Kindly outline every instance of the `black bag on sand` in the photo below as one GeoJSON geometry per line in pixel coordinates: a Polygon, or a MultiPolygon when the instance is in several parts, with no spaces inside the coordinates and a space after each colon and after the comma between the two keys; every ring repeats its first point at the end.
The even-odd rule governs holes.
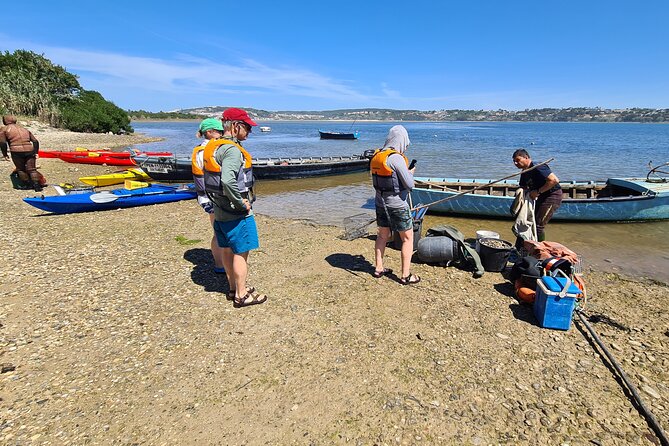
{"type": "Polygon", "coordinates": [[[542,276],[542,262],[534,257],[530,256],[525,256],[514,264],[509,274],[509,280],[513,282],[518,279],[524,276],[537,279],[542,276]]]}
{"type": "Polygon", "coordinates": [[[14,189],[21,190],[33,189],[32,188],[32,186],[30,182],[25,182],[20,178],[19,173],[15,171],[10,174],[10,180],[14,189]]]}

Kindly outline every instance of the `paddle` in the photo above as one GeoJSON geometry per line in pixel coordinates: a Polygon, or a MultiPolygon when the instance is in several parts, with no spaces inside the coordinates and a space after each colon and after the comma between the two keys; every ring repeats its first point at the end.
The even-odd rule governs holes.
{"type": "Polygon", "coordinates": [[[461,196],[489,186],[514,177],[533,170],[541,166],[545,165],[554,160],[554,158],[551,158],[543,162],[535,165],[528,169],[524,170],[518,172],[500,179],[487,183],[481,185],[473,188],[439,200],[423,205],[418,206],[413,210],[418,210],[424,208],[426,208],[435,204],[444,202],[461,196]]]}
{"type": "MultiPolygon", "coordinates": [[[[447,201],[489,186],[533,170],[554,160],[554,158],[551,158],[541,163],[537,164],[530,168],[513,174],[505,177],[482,185],[430,203],[424,205],[420,205],[411,208],[412,211],[421,212],[422,211],[435,204],[447,201]]],[[[359,219],[360,215],[344,218],[345,233],[342,238],[346,240],[352,240],[366,235],[366,227],[375,221],[376,217],[370,217],[360,224],[354,220],[359,219]],[[351,222],[347,226],[347,220],[351,222]]]]}
{"type": "Polygon", "coordinates": [[[141,194],[129,194],[117,195],[110,192],[101,192],[90,195],[90,199],[95,203],[102,204],[112,202],[120,198],[134,197],[141,196],[166,193],[162,190],[160,191],[154,191],[148,192],[141,194]]]}

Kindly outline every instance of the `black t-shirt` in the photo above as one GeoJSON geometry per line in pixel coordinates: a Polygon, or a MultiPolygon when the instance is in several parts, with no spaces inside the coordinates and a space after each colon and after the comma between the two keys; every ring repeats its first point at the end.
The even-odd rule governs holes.
{"type": "MultiPolygon", "coordinates": [[[[522,173],[519,182],[520,186],[531,191],[534,190],[538,190],[545,185],[547,178],[552,172],[548,165],[544,164],[529,172],[522,173]]],[[[540,195],[545,195],[557,190],[561,189],[559,183],[552,188],[540,195]]],[[[535,163],[531,163],[529,167],[533,167],[535,163]]]]}

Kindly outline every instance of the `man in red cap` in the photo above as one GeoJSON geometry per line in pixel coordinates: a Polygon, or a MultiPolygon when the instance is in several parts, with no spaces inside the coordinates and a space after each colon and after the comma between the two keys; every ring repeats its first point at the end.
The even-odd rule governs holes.
{"type": "Polygon", "coordinates": [[[235,307],[239,307],[263,303],[267,300],[267,296],[259,294],[253,287],[247,287],[248,263],[248,252],[259,247],[257,227],[252,209],[254,199],[253,186],[252,159],[250,154],[242,147],[241,142],[247,139],[256,123],[251,119],[246,111],[236,108],[228,108],[223,114],[223,123],[224,133],[222,138],[210,140],[205,147],[203,156],[205,189],[214,206],[214,227],[219,246],[223,249],[223,261],[229,285],[228,298],[234,300],[235,307]]]}

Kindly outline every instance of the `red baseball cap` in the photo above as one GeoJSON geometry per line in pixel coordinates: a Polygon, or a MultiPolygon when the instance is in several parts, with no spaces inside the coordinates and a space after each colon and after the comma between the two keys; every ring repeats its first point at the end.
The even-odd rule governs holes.
{"type": "Polygon", "coordinates": [[[237,108],[228,108],[223,112],[222,116],[224,121],[242,121],[246,123],[251,126],[258,126],[249,116],[247,112],[241,109],[237,108]]]}

